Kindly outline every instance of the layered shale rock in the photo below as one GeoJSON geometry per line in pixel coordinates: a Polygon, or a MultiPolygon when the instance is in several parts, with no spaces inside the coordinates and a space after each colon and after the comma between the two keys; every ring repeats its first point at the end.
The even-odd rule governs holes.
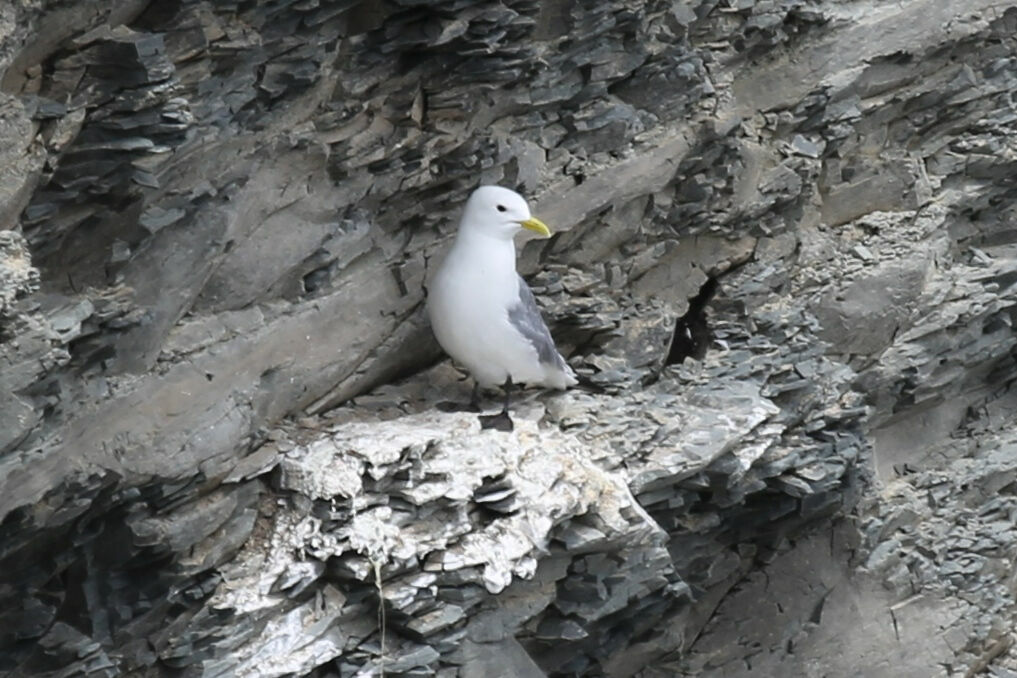
{"type": "Polygon", "coordinates": [[[180,2],[16,0],[0,6],[0,671],[15,675],[149,675],[734,676],[738,675],[919,676],[1016,672],[1013,543],[1016,230],[1017,2],[912,0],[884,5],[827,1],[535,2],[528,0],[180,2]],[[422,312],[428,269],[447,245],[462,201],[480,181],[518,188],[557,235],[520,246],[520,263],[583,387],[561,394],[529,394],[517,407],[515,433],[480,431],[475,414],[453,411],[469,390],[433,343],[422,312]]]}

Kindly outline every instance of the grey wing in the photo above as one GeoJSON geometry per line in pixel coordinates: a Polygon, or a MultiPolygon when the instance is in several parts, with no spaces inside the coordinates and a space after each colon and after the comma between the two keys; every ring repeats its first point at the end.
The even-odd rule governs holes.
{"type": "Polygon", "coordinates": [[[531,344],[537,352],[540,363],[554,366],[565,371],[566,365],[563,358],[558,352],[548,329],[543,320],[532,292],[523,278],[519,275],[519,297],[517,303],[509,309],[509,321],[531,344]]]}

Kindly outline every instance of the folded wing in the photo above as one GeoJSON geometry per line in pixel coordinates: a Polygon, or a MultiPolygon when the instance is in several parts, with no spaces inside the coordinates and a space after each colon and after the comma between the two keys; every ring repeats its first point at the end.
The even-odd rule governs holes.
{"type": "Polygon", "coordinates": [[[564,359],[557,350],[549,331],[541,315],[533,294],[524,279],[519,275],[518,280],[519,293],[517,303],[508,309],[510,324],[524,336],[536,350],[540,363],[557,369],[567,373],[572,373],[564,359]]]}

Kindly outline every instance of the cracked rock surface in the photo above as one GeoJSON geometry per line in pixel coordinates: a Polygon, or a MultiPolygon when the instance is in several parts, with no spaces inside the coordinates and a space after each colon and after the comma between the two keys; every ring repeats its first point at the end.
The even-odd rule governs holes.
{"type": "Polygon", "coordinates": [[[770,0],[646,2],[549,0],[280,0],[276,2],[11,0],[0,5],[0,676],[640,676],[1016,676],[1017,417],[1015,408],[1017,289],[1017,2],[770,0]],[[476,414],[438,406],[466,401],[470,388],[433,342],[422,311],[429,265],[448,246],[464,198],[480,181],[516,187],[556,236],[519,244],[519,263],[582,386],[563,393],[526,393],[513,406],[514,432],[481,431],[476,414]]]}

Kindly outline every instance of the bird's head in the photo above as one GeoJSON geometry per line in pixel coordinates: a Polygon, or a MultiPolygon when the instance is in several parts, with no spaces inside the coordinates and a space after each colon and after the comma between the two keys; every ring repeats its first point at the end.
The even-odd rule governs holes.
{"type": "Polygon", "coordinates": [[[472,193],[466,204],[460,226],[461,231],[465,229],[506,240],[511,240],[521,227],[547,237],[551,235],[549,228],[541,221],[531,216],[529,208],[524,198],[512,190],[496,186],[481,186],[472,193]]]}

